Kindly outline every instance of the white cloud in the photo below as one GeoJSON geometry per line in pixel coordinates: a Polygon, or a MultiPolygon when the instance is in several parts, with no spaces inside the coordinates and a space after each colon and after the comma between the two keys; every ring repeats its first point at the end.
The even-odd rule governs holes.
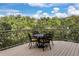
{"type": "Polygon", "coordinates": [[[42,12],[42,10],[39,10],[35,13],[37,14],[41,14],[42,12]]]}
{"type": "Polygon", "coordinates": [[[73,6],[69,6],[68,9],[68,15],[71,15],[69,16],[74,15],[79,15],[79,10],[77,9],[73,6]]]}
{"type": "Polygon", "coordinates": [[[8,16],[9,15],[23,15],[21,13],[9,12],[5,14],[8,16]]]}
{"type": "Polygon", "coordinates": [[[51,7],[53,4],[46,3],[48,4],[44,3],[28,3],[28,5],[35,7],[51,7]]]}
{"type": "Polygon", "coordinates": [[[19,10],[15,10],[11,9],[10,10],[6,10],[6,15],[21,15],[22,13],[21,14],[19,10]],[[8,11],[8,12],[7,13],[7,11],[8,11]]]}
{"type": "Polygon", "coordinates": [[[35,15],[31,16],[35,18],[36,18],[40,19],[38,18],[45,17],[50,17],[48,13],[44,12],[41,11],[43,10],[38,10],[35,15]]]}
{"type": "Polygon", "coordinates": [[[4,13],[9,12],[20,12],[18,10],[10,9],[0,9],[0,12],[6,12],[4,13]]]}
{"type": "Polygon", "coordinates": [[[38,10],[34,16],[33,14],[33,17],[38,18],[40,18],[42,15],[42,10],[38,10]]]}
{"type": "Polygon", "coordinates": [[[13,15],[25,15],[23,13],[18,10],[12,9],[0,9],[0,14],[5,16],[6,14],[6,16],[13,15]]]}
{"type": "Polygon", "coordinates": [[[58,7],[54,7],[56,8],[53,8],[53,12],[52,10],[51,13],[55,13],[59,12],[60,9],[58,7]]]}
{"type": "Polygon", "coordinates": [[[77,8],[73,6],[69,6],[67,10],[68,11],[62,12],[59,11],[61,10],[57,7],[53,8],[53,10],[51,12],[52,15],[47,14],[49,13],[43,12],[42,11],[42,10],[37,11],[35,15],[33,15],[37,18],[44,17],[56,17],[63,18],[73,15],[79,15],[79,10],[77,9],[75,9],[77,8]]]}
{"type": "Polygon", "coordinates": [[[67,14],[66,11],[62,13],[61,11],[60,13],[60,9],[56,7],[54,8],[52,8],[54,9],[50,12],[54,14],[54,16],[61,18],[62,18],[74,15],[79,15],[79,10],[74,6],[69,6],[67,10],[67,14]]]}
{"type": "Polygon", "coordinates": [[[68,16],[66,13],[61,13],[59,8],[58,7],[54,7],[56,8],[52,8],[54,9],[50,12],[53,13],[53,16],[51,17],[55,16],[53,17],[64,18],[68,16]]]}
{"type": "Polygon", "coordinates": [[[53,15],[59,18],[64,18],[68,16],[66,13],[63,13],[60,12],[56,13],[53,15]]]}
{"type": "Polygon", "coordinates": [[[49,17],[49,15],[50,14],[46,13],[41,14],[44,16],[42,17],[49,17]]]}
{"type": "Polygon", "coordinates": [[[36,14],[31,17],[33,17],[39,19],[41,17],[37,14],[36,14]]]}

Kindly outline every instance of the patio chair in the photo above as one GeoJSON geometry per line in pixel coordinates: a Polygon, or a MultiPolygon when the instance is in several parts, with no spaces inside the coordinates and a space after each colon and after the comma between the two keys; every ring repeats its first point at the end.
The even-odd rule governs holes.
{"type": "Polygon", "coordinates": [[[48,38],[48,41],[49,39],[52,43],[52,45],[54,45],[53,40],[53,36],[54,34],[49,32],[49,33],[46,34],[48,38]]]}
{"type": "Polygon", "coordinates": [[[41,43],[43,47],[43,52],[45,49],[45,47],[49,47],[51,51],[51,49],[50,40],[48,34],[45,34],[43,39],[40,40],[40,44],[41,43]]]}
{"type": "Polygon", "coordinates": [[[34,35],[35,34],[39,34],[39,32],[37,31],[33,31],[32,34],[34,35]]]}
{"type": "Polygon", "coordinates": [[[32,46],[34,42],[37,43],[37,39],[35,39],[30,35],[32,34],[28,33],[29,41],[29,48],[32,48],[32,46]]]}

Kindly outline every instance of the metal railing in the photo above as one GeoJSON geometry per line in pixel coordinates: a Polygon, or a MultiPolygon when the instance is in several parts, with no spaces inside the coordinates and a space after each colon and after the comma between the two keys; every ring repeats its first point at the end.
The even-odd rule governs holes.
{"type": "Polygon", "coordinates": [[[0,50],[6,49],[14,46],[26,43],[27,41],[28,36],[27,35],[28,30],[17,30],[15,31],[8,30],[4,31],[0,31],[0,50]]]}
{"type": "MultiPolygon", "coordinates": [[[[29,42],[28,41],[28,34],[26,33],[30,32],[30,33],[35,30],[17,30],[15,31],[7,30],[5,31],[0,31],[0,50],[2,50],[15,46],[29,42]]],[[[45,29],[43,30],[39,30],[40,33],[45,33],[49,32],[54,34],[52,35],[54,40],[59,40],[66,41],[79,42],[79,29],[55,29],[47,30],[49,29],[45,29]]]]}

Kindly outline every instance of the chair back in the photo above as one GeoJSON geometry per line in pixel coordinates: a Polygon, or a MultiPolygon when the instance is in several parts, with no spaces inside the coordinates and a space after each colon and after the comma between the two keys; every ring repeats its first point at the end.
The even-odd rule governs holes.
{"type": "Polygon", "coordinates": [[[28,33],[29,41],[32,41],[32,38],[30,33],[28,33]]]}
{"type": "Polygon", "coordinates": [[[51,33],[47,33],[46,35],[45,33],[45,38],[48,40],[52,40],[53,39],[53,35],[51,33]]]}
{"type": "Polygon", "coordinates": [[[37,31],[33,31],[32,35],[33,34],[34,35],[35,34],[39,34],[39,32],[37,31]]]}

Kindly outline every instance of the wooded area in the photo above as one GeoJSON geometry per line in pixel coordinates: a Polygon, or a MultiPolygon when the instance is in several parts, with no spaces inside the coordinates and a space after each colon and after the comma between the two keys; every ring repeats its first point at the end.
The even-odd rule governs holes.
{"type": "Polygon", "coordinates": [[[36,19],[32,17],[27,16],[23,16],[19,15],[15,16],[11,15],[12,16],[8,16],[0,17],[0,48],[3,48],[9,46],[15,45],[20,43],[24,43],[28,41],[28,38],[27,33],[32,31],[37,30],[41,33],[52,32],[54,35],[53,39],[56,40],[71,41],[75,42],[79,42],[79,16],[72,16],[64,18],[60,18],[54,17],[51,18],[47,17],[43,17],[39,19],[36,19]],[[28,31],[29,30],[31,31],[28,31]]]}

